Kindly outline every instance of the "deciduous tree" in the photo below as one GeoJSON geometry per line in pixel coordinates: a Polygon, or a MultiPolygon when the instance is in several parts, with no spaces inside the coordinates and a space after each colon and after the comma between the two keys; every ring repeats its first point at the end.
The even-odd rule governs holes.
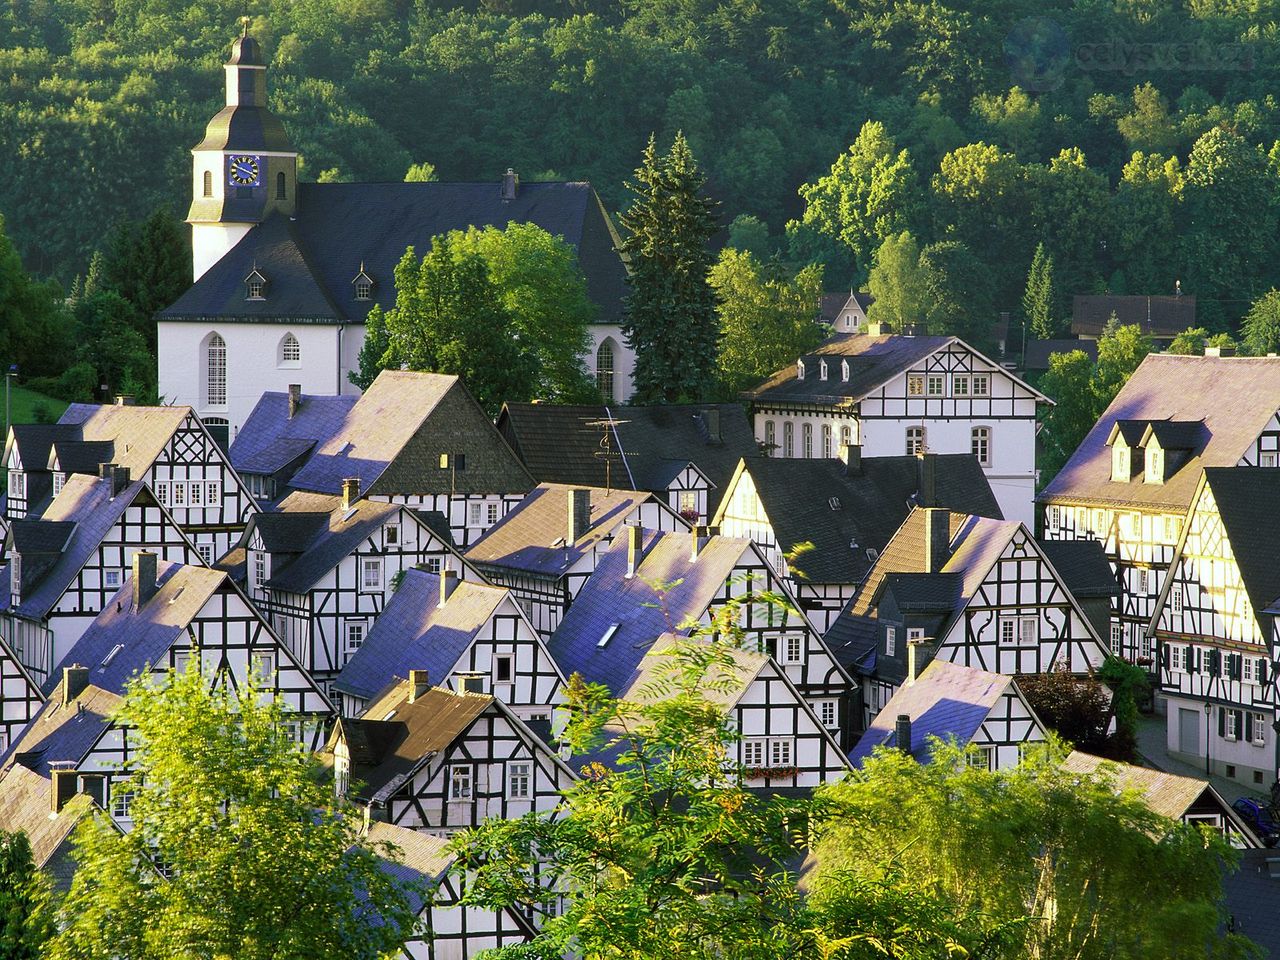
{"type": "Polygon", "coordinates": [[[909,232],[903,232],[884,241],[876,252],[868,283],[869,291],[875,299],[868,311],[868,321],[886,324],[891,332],[901,333],[925,320],[924,279],[921,275],[919,246],[909,232]]]}

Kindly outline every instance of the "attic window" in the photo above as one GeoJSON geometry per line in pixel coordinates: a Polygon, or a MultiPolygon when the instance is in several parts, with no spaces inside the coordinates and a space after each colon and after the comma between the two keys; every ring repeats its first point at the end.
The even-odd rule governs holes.
{"type": "Polygon", "coordinates": [[[245,279],[245,282],[247,290],[246,299],[253,301],[265,300],[265,295],[267,283],[267,279],[263,273],[255,267],[245,279]]]}
{"type": "Polygon", "coordinates": [[[1112,482],[1128,482],[1131,476],[1130,471],[1130,450],[1122,441],[1118,441],[1113,447],[1112,456],[1112,482]]]}
{"type": "Polygon", "coordinates": [[[101,666],[105,667],[110,664],[123,648],[124,644],[121,643],[117,644],[106,654],[101,662],[101,666]]]}
{"type": "Polygon", "coordinates": [[[1164,452],[1158,446],[1147,447],[1145,461],[1145,479],[1147,483],[1163,484],[1164,478],[1164,452]]]}
{"type": "Polygon", "coordinates": [[[869,561],[874,563],[878,558],[878,551],[874,548],[867,548],[866,552],[866,556],[869,561]]]}
{"type": "Polygon", "coordinates": [[[821,359],[819,367],[819,374],[820,380],[825,381],[828,379],[828,365],[826,359],[821,359]]]}
{"type": "Polygon", "coordinates": [[[841,502],[839,497],[833,496],[828,501],[829,506],[832,511],[837,511],[841,509],[841,502]]]}
{"type": "Polygon", "coordinates": [[[359,271],[353,280],[354,296],[355,300],[360,301],[368,301],[372,298],[373,280],[366,271],[364,263],[362,262],[359,271]]]}
{"type": "Polygon", "coordinates": [[[849,382],[850,372],[849,364],[847,359],[843,359],[841,362],[841,378],[843,382],[849,382]]]}
{"type": "Polygon", "coordinates": [[[597,648],[602,648],[606,647],[621,625],[619,622],[613,622],[607,628],[597,643],[597,648]]]}
{"type": "Polygon", "coordinates": [[[797,379],[802,380],[805,378],[805,365],[803,360],[799,360],[797,363],[797,379]]]}

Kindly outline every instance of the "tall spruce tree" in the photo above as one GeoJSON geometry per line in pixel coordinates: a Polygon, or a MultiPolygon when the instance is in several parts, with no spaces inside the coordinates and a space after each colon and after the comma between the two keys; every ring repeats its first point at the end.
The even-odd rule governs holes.
{"type": "Polygon", "coordinates": [[[668,154],[660,157],[652,135],[633,181],[627,185],[637,199],[619,220],[626,234],[621,247],[630,264],[629,287],[622,333],[636,354],[634,382],[636,402],[673,402],[702,399],[714,385],[719,331],[716,310],[716,297],[708,278],[714,261],[707,244],[717,228],[713,201],[703,195],[704,179],[682,133],[678,133],[668,154]]]}
{"type": "Polygon", "coordinates": [[[1039,243],[1036,248],[1028,275],[1027,283],[1022,302],[1025,318],[1032,335],[1041,340],[1054,338],[1059,330],[1054,314],[1053,261],[1051,256],[1047,254],[1043,243],[1039,243]]]}

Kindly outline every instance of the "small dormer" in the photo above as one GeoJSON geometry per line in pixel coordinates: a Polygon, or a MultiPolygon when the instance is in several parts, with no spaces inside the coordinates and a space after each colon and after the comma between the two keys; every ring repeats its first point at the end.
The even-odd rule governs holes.
{"type": "Polygon", "coordinates": [[[848,382],[850,377],[850,366],[847,358],[841,360],[841,378],[842,382],[848,382]]]}
{"type": "Polygon", "coordinates": [[[1166,478],[1167,458],[1165,452],[1153,438],[1144,449],[1144,482],[1148,483],[1163,484],[1166,478]]]}
{"type": "Polygon", "coordinates": [[[255,301],[261,301],[266,299],[268,281],[264,273],[255,266],[244,280],[246,286],[246,300],[255,301]]]}
{"type": "Polygon", "coordinates": [[[366,270],[364,262],[362,260],[359,271],[352,281],[354,298],[357,301],[371,301],[374,283],[372,278],[366,270]]]}
{"type": "Polygon", "coordinates": [[[1172,477],[1186,464],[1201,453],[1208,439],[1208,431],[1202,421],[1157,420],[1148,423],[1140,441],[1145,457],[1143,475],[1145,483],[1162,484],[1172,477]]]}
{"type": "Polygon", "coordinates": [[[825,382],[828,378],[828,365],[826,359],[820,359],[819,364],[819,379],[825,382]]]}
{"type": "Polygon", "coordinates": [[[797,361],[797,380],[805,380],[805,361],[801,359],[797,361]]]}
{"type": "Polygon", "coordinates": [[[1138,420],[1116,420],[1107,441],[1111,449],[1111,482],[1128,483],[1143,473],[1144,455],[1141,440],[1147,426],[1147,422],[1138,420]]]}

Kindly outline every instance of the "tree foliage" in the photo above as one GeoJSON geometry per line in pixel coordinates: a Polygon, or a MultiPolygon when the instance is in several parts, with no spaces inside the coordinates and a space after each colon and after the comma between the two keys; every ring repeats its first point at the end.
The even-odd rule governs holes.
{"type": "Polygon", "coordinates": [[[875,299],[867,311],[868,321],[884,324],[891,333],[903,333],[914,328],[925,319],[924,284],[921,276],[919,246],[909,232],[888,237],[876,251],[868,282],[868,290],[875,299]]]}
{"type": "Polygon", "coordinates": [[[1253,302],[1244,319],[1241,334],[1242,344],[1246,352],[1254,356],[1265,356],[1271,353],[1280,352],[1280,290],[1273,288],[1253,302]]]}
{"type": "Polygon", "coordinates": [[[288,958],[377,958],[393,948],[416,919],[405,889],[380,867],[380,857],[396,857],[394,848],[372,847],[360,833],[362,820],[356,811],[335,806],[333,791],[316,776],[315,760],[293,740],[287,710],[252,682],[235,690],[222,678],[212,690],[195,657],[191,658],[187,670],[159,684],[145,676],[131,682],[116,720],[127,727],[135,752],[131,780],[114,788],[130,790],[132,829],[125,834],[93,817],[84,820],[74,836],[78,869],[59,912],[60,931],[42,955],[53,960],[86,960],[108,956],[126,960],[190,960],[231,957],[247,960],[288,958]]]}
{"type": "Polygon", "coordinates": [[[0,956],[10,960],[37,960],[44,956],[45,945],[55,932],[51,882],[35,867],[29,840],[25,833],[0,833],[0,956]]]}
{"type": "Polygon", "coordinates": [[[1056,312],[1057,308],[1053,272],[1054,268],[1052,256],[1048,254],[1043,243],[1037,245],[1031,264],[1022,301],[1024,319],[1034,337],[1044,340],[1053,339],[1061,332],[1056,312]]]}

